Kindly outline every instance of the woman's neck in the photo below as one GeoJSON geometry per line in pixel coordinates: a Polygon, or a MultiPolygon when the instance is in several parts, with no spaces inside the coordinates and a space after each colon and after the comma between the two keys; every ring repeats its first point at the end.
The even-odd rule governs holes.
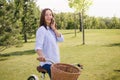
{"type": "Polygon", "coordinates": [[[47,24],[48,28],[50,25],[51,24],[47,24]]]}

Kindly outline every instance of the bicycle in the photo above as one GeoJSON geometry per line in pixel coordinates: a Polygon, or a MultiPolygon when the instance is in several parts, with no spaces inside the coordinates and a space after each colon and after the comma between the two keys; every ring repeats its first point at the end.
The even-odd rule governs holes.
{"type": "MultiPolygon", "coordinates": [[[[48,72],[40,66],[36,66],[38,67],[36,68],[39,73],[41,73],[41,80],[45,80],[45,74],[48,72]]],[[[39,80],[38,76],[37,76],[33,74],[30,76],[29,76],[27,80],[39,80]]],[[[73,64],[73,65],[78,67],[79,69],[83,69],[83,66],[79,64],[73,64]]],[[[48,62],[52,62],[50,63],[55,64],[52,60],[48,59],[45,60],[48,62]]]]}

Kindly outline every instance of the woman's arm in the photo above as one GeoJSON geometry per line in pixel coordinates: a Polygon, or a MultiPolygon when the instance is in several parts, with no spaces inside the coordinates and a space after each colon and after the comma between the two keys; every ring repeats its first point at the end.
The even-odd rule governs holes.
{"type": "Polygon", "coordinates": [[[38,56],[37,60],[44,62],[45,62],[45,58],[43,54],[41,49],[37,49],[37,51],[36,51],[38,55],[38,56]]]}
{"type": "Polygon", "coordinates": [[[53,29],[54,33],[55,33],[56,37],[61,37],[61,35],[58,31],[57,29],[53,29]]]}
{"type": "Polygon", "coordinates": [[[61,37],[61,35],[58,31],[56,27],[57,27],[56,24],[54,17],[51,22],[51,25],[50,25],[56,36],[57,37],[61,37]]]}
{"type": "Polygon", "coordinates": [[[37,60],[42,61],[42,62],[46,60],[45,59],[44,55],[42,51],[44,40],[45,32],[45,28],[43,26],[39,28],[36,33],[36,40],[35,51],[37,52],[38,56],[37,60]]]}
{"type": "Polygon", "coordinates": [[[57,27],[55,21],[53,17],[53,20],[51,24],[51,27],[56,36],[58,42],[60,42],[64,41],[63,35],[59,32],[58,31],[56,27],[57,27]]]}

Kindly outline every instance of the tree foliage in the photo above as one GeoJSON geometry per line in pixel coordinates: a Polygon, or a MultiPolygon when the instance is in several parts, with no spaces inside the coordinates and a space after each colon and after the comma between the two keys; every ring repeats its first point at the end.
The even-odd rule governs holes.
{"type": "Polygon", "coordinates": [[[75,10],[75,12],[77,12],[78,13],[79,11],[79,16],[80,20],[79,18],[80,22],[79,21],[80,25],[80,28],[79,28],[81,32],[84,27],[83,26],[84,21],[83,16],[84,18],[85,13],[88,9],[91,4],[92,4],[92,0],[68,0],[69,2],[69,6],[75,10]]]}
{"type": "MultiPolygon", "coordinates": [[[[83,24],[85,29],[120,29],[120,18],[113,16],[115,17],[97,17],[85,15],[84,18],[84,23],[83,24]]],[[[79,22],[79,15],[74,15],[74,13],[57,13],[59,14],[55,14],[57,15],[55,16],[58,27],[58,29],[74,29],[76,27],[78,30],[80,25],[79,22]]]]}
{"type": "Polygon", "coordinates": [[[88,10],[90,5],[92,4],[92,0],[68,0],[69,2],[69,6],[75,10],[77,12],[82,12],[84,9],[84,11],[88,10]]]}
{"type": "Polygon", "coordinates": [[[38,26],[37,21],[39,15],[38,8],[37,10],[36,5],[34,1],[32,0],[24,0],[21,5],[23,5],[22,8],[22,12],[23,10],[22,15],[22,20],[21,18],[22,24],[22,32],[24,40],[24,42],[27,42],[28,37],[26,36],[30,36],[35,33],[35,31],[37,27],[35,26],[38,26]]]}
{"type": "MultiPolygon", "coordinates": [[[[21,0],[23,1],[19,0],[0,0],[0,49],[4,50],[3,47],[6,48],[10,46],[18,45],[21,44],[22,40],[22,37],[25,41],[24,34],[25,34],[30,36],[35,34],[36,29],[38,26],[39,13],[39,9],[37,8],[35,3],[34,0],[21,0]]],[[[28,37],[26,35],[26,41],[28,37]]]]}
{"type": "Polygon", "coordinates": [[[19,43],[20,35],[19,34],[20,30],[17,24],[18,23],[14,23],[14,13],[13,9],[14,9],[13,3],[9,2],[3,0],[2,2],[1,0],[0,11],[0,46],[3,46],[8,47],[12,45],[17,45],[15,44],[19,43]]]}

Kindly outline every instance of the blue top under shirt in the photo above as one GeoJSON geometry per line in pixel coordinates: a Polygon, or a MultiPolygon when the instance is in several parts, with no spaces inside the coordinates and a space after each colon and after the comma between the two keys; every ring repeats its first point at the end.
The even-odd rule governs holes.
{"type": "MultiPolygon", "coordinates": [[[[42,27],[39,27],[36,33],[36,41],[35,50],[40,49],[41,49],[46,59],[49,59],[56,63],[60,62],[60,58],[58,45],[57,42],[63,42],[64,40],[64,38],[62,34],[61,35],[60,37],[57,37],[53,31],[53,30],[48,27],[47,26],[47,30],[44,26],[40,26],[42,27]]],[[[43,66],[45,64],[52,64],[49,62],[40,62],[40,65],[43,66]]]]}

